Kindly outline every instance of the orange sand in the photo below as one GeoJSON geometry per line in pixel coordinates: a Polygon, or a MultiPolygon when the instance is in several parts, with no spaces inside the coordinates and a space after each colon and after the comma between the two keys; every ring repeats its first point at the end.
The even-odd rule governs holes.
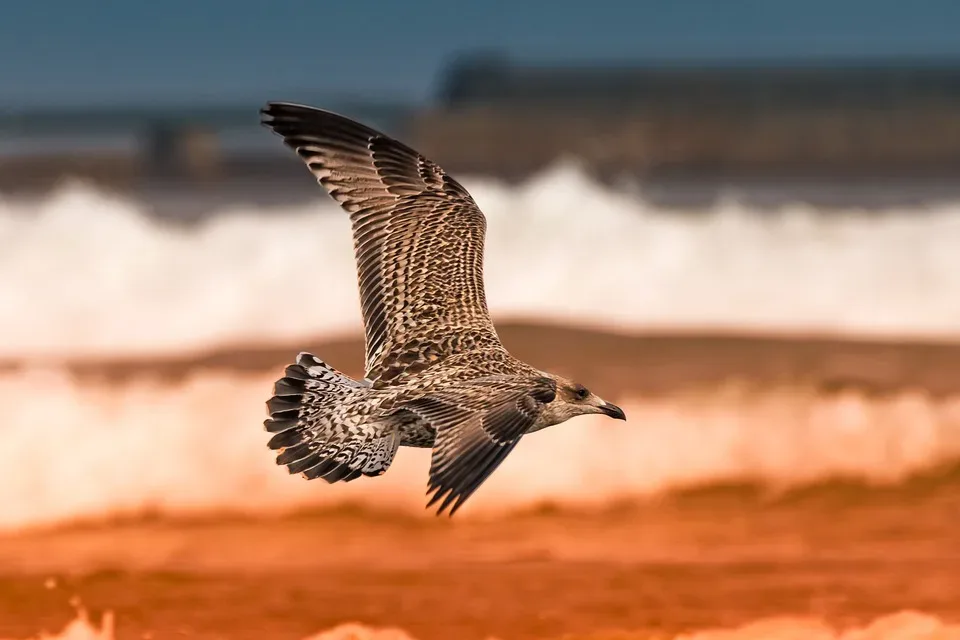
{"type": "Polygon", "coordinates": [[[769,500],[747,487],[719,488],[675,496],[651,504],[586,513],[528,513],[484,521],[419,520],[387,514],[331,512],[281,520],[229,520],[111,523],[0,537],[0,638],[28,637],[39,629],[59,629],[75,615],[68,601],[76,595],[94,613],[115,612],[118,638],[189,636],[199,638],[300,638],[344,622],[400,627],[419,639],[552,638],[614,630],[668,633],[736,626],[772,616],[810,616],[834,625],[866,624],[878,617],[911,608],[947,620],[960,620],[960,501],[955,470],[946,476],[921,479],[896,489],[864,491],[837,485],[819,487],[769,500]]]}

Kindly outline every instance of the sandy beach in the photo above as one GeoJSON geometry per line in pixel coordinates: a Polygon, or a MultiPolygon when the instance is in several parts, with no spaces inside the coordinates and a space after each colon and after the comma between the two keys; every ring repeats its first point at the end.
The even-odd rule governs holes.
{"type": "Polygon", "coordinates": [[[767,501],[746,487],[692,493],[641,506],[625,505],[597,512],[528,513],[477,522],[421,521],[383,513],[330,512],[278,520],[202,520],[116,523],[0,537],[0,601],[6,603],[0,622],[0,637],[25,638],[39,629],[58,630],[76,614],[68,602],[76,596],[95,617],[112,610],[117,620],[117,637],[298,638],[347,622],[399,627],[420,639],[669,637],[675,633],[715,627],[734,627],[772,617],[803,617],[842,627],[867,625],[878,617],[913,610],[954,622],[960,620],[960,548],[957,544],[958,470],[953,475],[922,479],[893,491],[869,493],[854,487],[820,487],[767,501]]]}

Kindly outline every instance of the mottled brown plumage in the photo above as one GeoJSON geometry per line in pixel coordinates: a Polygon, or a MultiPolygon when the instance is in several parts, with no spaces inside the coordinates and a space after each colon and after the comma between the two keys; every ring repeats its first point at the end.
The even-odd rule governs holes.
{"type": "Polygon", "coordinates": [[[586,413],[603,413],[623,419],[622,411],[574,383],[516,360],[502,346],[489,316],[483,285],[483,254],[486,220],[466,189],[434,163],[407,146],[364,125],[327,111],[284,103],[269,103],[262,111],[263,122],[295,150],[328,193],[350,214],[366,342],[365,380],[356,382],[309,354],[302,354],[275,385],[273,397],[268,401],[270,448],[280,451],[277,462],[310,479],[320,477],[332,483],[386,472],[398,446],[433,447],[428,493],[434,494],[428,506],[441,501],[438,511],[453,514],[506,457],[523,435],[586,413]]]}

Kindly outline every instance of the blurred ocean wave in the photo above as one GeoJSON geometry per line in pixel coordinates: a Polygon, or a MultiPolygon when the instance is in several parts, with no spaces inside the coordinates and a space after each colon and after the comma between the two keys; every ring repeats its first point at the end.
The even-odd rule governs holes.
{"type": "MultiPolygon", "coordinates": [[[[175,385],[143,377],[120,383],[82,382],[57,369],[36,369],[0,376],[0,397],[6,409],[0,436],[0,467],[7,470],[7,482],[0,484],[0,530],[85,520],[145,515],[188,516],[207,514],[281,515],[347,505],[426,517],[423,495],[429,464],[429,450],[402,449],[384,477],[337,485],[306,481],[276,466],[260,423],[264,415],[264,400],[276,375],[194,372],[175,385]]],[[[464,518],[498,516],[548,505],[563,509],[603,508],[680,490],[750,484],[775,492],[818,484],[828,494],[849,490],[848,482],[870,487],[957,485],[960,475],[936,471],[927,483],[914,479],[960,461],[960,394],[936,398],[918,389],[871,395],[857,390],[829,393],[807,388],[750,388],[729,384],[645,397],[623,391],[617,398],[630,420],[622,426],[585,417],[526,438],[462,511],[464,518]]],[[[915,498],[909,489],[901,497],[909,502],[915,498]]]]}
{"type": "MultiPolygon", "coordinates": [[[[525,318],[636,331],[655,329],[725,330],[956,339],[960,333],[960,203],[910,207],[883,211],[852,210],[828,215],[802,203],[770,211],[728,200],[705,212],[684,215],[660,209],[637,196],[607,189],[593,182],[573,165],[561,165],[516,187],[489,180],[464,180],[489,219],[485,267],[489,306],[496,319],[525,318]]],[[[225,345],[276,343],[355,333],[361,326],[348,221],[318,188],[315,202],[271,208],[231,205],[194,224],[175,224],[148,216],[145,205],[73,183],[42,200],[0,200],[0,359],[28,359],[183,352],[225,345]]]]}

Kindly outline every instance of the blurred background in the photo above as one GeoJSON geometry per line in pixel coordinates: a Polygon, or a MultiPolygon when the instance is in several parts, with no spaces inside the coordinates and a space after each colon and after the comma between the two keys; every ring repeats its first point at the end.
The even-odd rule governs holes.
{"type": "Polygon", "coordinates": [[[43,630],[122,637],[303,638],[327,628],[334,637],[513,639],[696,637],[846,637],[895,638],[960,637],[960,154],[960,4],[944,0],[500,2],[253,2],[73,3],[54,1],[5,6],[0,27],[0,381],[0,469],[0,638],[27,638],[43,630]],[[485,272],[489,305],[506,347],[535,366],[577,379],[627,410],[627,424],[584,417],[526,438],[454,519],[437,519],[423,510],[429,451],[402,450],[387,475],[344,485],[305,481],[276,466],[261,425],[273,382],[300,351],[310,351],[352,376],[362,376],[363,345],[349,222],[289,149],[259,124],[258,110],[267,100],[294,101],[337,111],[394,135],[441,165],[468,187],[488,219],[485,272]]]}

